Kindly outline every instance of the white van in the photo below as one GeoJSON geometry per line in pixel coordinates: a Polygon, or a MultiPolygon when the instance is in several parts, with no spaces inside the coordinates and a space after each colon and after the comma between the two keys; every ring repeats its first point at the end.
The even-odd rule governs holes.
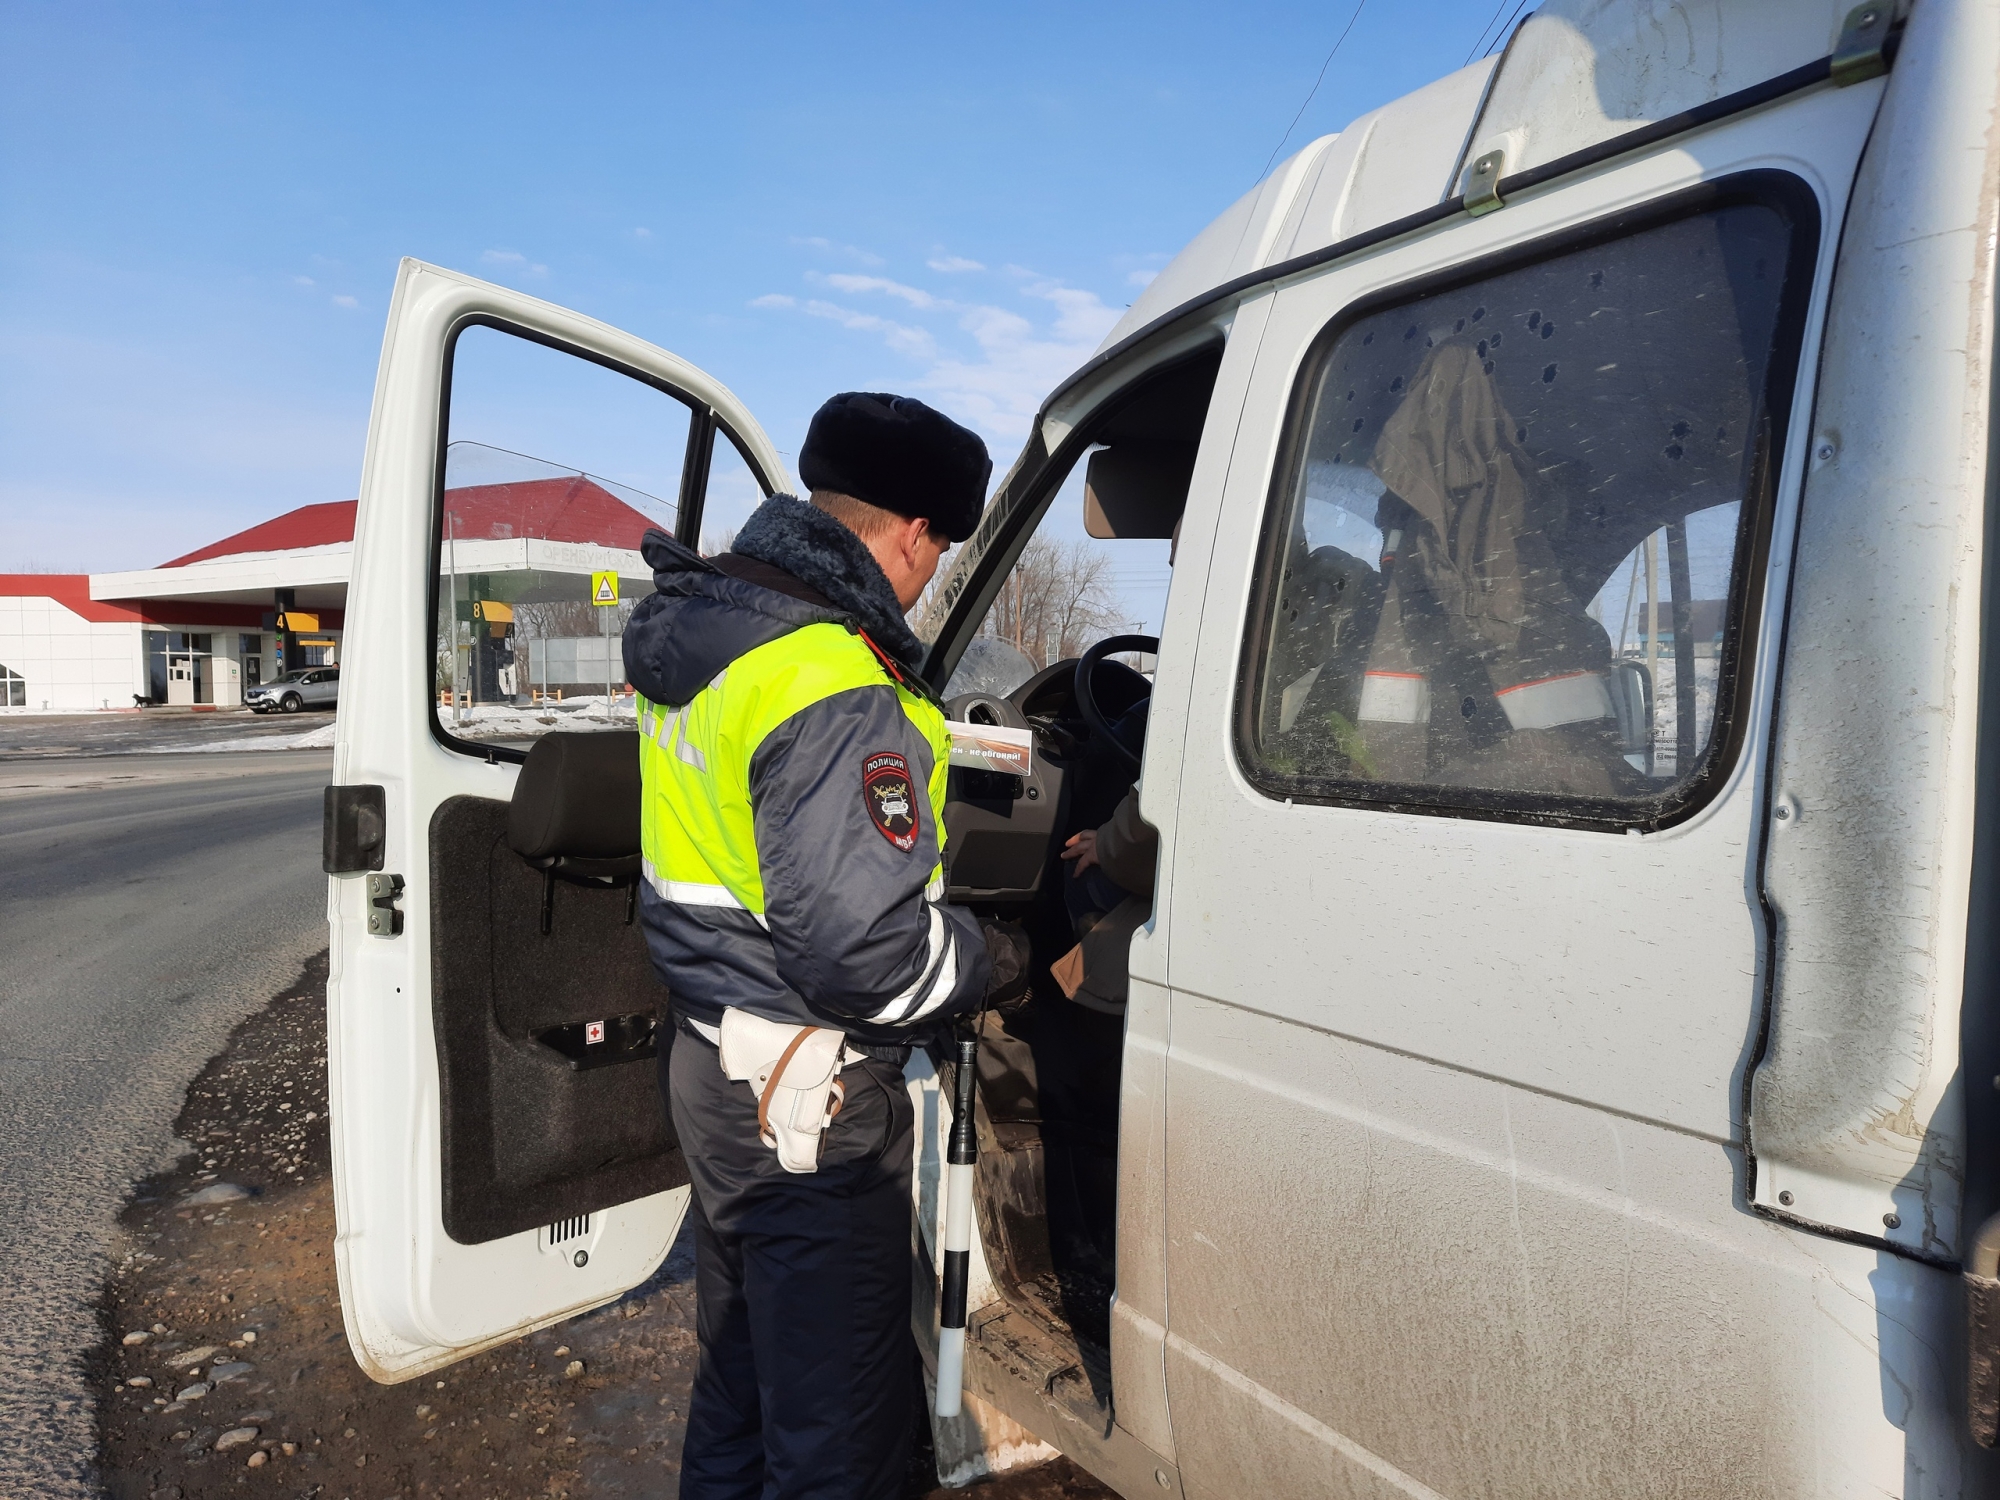
{"type": "MultiPolygon", "coordinates": [[[[1027,922],[1045,963],[1071,943],[1055,850],[1132,782],[1108,726],[1150,694],[1138,785],[1161,842],[1152,915],[1133,940],[1123,1019],[1045,994],[984,1021],[978,1257],[967,1361],[977,1445],[999,1451],[1015,1422],[1131,1496],[1995,1496],[1993,1362],[2000,1343],[2000,955],[1996,721],[1987,687],[1996,231],[2000,231],[2000,7],[1988,0],[1549,0],[1491,57],[1310,144],[1199,236],[1056,394],[926,614],[931,676],[973,712],[1035,731],[1033,774],[955,773],[952,883],[961,898],[1027,922]],[[1078,676],[1075,622],[1023,624],[1023,568],[1096,548],[1160,623],[1098,601],[1097,631],[1159,637],[1150,678],[1109,661],[1078,676]]],[[[630,917],[637,807],[587,735],[634,732],[608,649],[619,614],[647,584],[636,538],[651,523],[698,542],[708,496],[792,486],[758,423],[715,379],[627,333],[510,291],[405,261],[379,369],[358,517],[335,776],[329,799],[331,1069],[342,1298],[354,1354],[377,1380],[403,1380],[618,1296],[657,1268],[683,1216],[686,1177],[653,1080],[661,993],[630,917]],[[519,373],[538,360],[589,387],[564,434],[519,373]],[[534,661],[586,662],[545,692],[534,661]]],[[[936,1151],[918,1173],[924,1252],[935,1243],[936,1151]]],[[[938,1079],[920,1054],[910,1081],[939,1130],[938,1079]]]]}

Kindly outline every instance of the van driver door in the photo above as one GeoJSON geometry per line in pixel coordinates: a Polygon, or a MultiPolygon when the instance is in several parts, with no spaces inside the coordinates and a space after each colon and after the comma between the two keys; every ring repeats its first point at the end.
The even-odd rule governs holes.
{"type": "Polygon", "coordinates": [[[547,735],[628,737],[634,759],[631,864],[636,868],[636,726],[619,650],[623,620],[651,585],[640,539],[653,526],[698,545],[703,517],[727,526],[788,480],[768,437],[725,387],[678,357],[591,318],[439,268],[406,259],[399,269],[377,378],[356,522],[325,853],[330,879],[329,1066],[340,1292],[351,1349],[372,1379],[400,1382],[616,1297],[646,1278],[668,1253],[687,1205],[686,1171],[657,1086],[658,1052],[669,1045],[665,1000],[634,918],[631,877],[556,879],[510,840],[510,806],[527,754],[547,735]]]}
{"type": "Polygon", "coordinates": [[[1766,760],[1817,340],[1844,206],[1880,94],[1867,82],[1732,119],[1682,149],[1637,156],[1275,290],[1219,511],[1188,517],[1181,567],[1208,566],[1208,584],[1175,832],[1164,1158],[1168,1328],[1163,1369],[1187,1496],[1904,1493],[1900,1403],[1938,1409],[1942,1366],[1878,1329],[1870,1298],[1901,1308],[1934,1295],[1915,1261],[1827,1240],[1795,1241],[1746,1209],[1746,1077],[1758,1041],[1768,936],[1755,882],[1769,804],[1766,760]]]}

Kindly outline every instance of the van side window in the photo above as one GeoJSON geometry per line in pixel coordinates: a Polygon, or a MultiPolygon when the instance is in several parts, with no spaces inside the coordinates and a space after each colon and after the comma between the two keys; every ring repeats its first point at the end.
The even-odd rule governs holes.
{"type": "Polygon", "coordinates": [[[1238,708],[1238,745],[1246,772],[1268,795],[1594,824],[1653,825],[1689,809],[1727,767],[1744,651],[1809,283],[1818,215],[1805,194],[1775,191],[1761,173],[1762,194],[1710,189],[1695,211],[1459,284],[1344,315],[1323,334],[1299,379],[1266,531],[1238,708]]]}

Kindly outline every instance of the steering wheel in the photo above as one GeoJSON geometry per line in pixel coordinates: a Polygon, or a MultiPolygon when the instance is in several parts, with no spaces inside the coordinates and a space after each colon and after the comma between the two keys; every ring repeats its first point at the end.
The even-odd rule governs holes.
{"type": "Polygon", "coordinates": [[[1142,635],[1122,635],[1108,638],[1093,645],[1078,659],[1075,669],[1073,693],[1075,705],[1093,735],[1109,746],[1116,757],[1135,773],[1141,768],[1141,756],[1123,744],[1096,702],[1092,688],[1093,673],[1098,663],[1108,656],[1122,652],[1141,652],[1157,655],[1159,638],[1142,635]]]}

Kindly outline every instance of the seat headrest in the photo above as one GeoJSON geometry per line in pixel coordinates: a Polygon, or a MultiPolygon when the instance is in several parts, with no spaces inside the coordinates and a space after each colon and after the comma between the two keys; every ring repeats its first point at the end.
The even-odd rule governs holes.
{"type": "Polygon", "coordinates": [[[640,851],[641,780],[638,733],[634,731],[554,732],[539,739],[530,751],[518,777],[510,805],[508,839],[515,852],[530,860],[557,858],[598,860],[636,858],[640,851]]]}

